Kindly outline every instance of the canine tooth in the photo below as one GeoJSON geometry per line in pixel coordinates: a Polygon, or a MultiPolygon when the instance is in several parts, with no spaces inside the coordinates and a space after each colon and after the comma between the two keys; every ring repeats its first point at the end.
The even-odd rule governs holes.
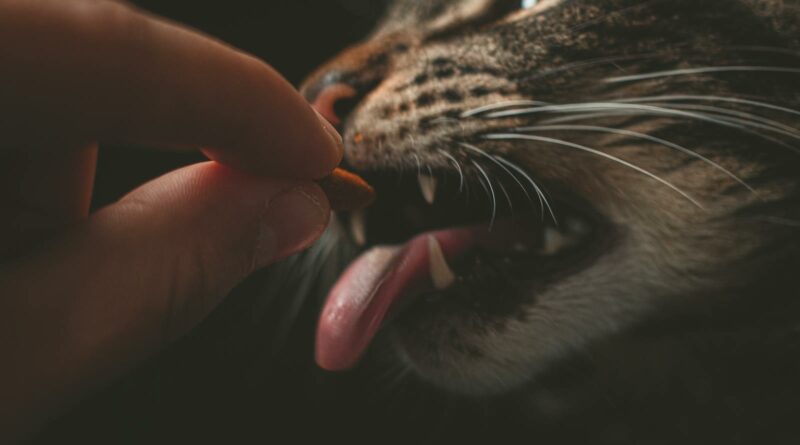
{"type": "Polygon", "coordinates": [[[366,232],[365,215],[363,211],[356,211],[350,214],[350,229],[351,235],[355,243],[360,247],[366,245],[366,232]]]}
{"type": "Polygon", "coordinates": [[[425,200],[428,204],[433,204],[435,200],[435,196],[437,187],[437,179],[429,175],[420,173],[418,176],[418,180],[421,191],[423,196],[425,200]]]}
{"type": "Polygon", "coordinates": [[[541,250],[541,254],[546,255],[554,255],[569,245],[569,240],[560,232],[556,228],[548,227],[544,229],[543,238],[543,245],[541,250]]]}
{"type": "Polygon", "coordinates": [[[456,280],[456,276],[448,264],[438,241],[433,235],[428,236],[429,256],[429,264],[431,280],[437,290],[442,290],[451,286],[456,280]]]}

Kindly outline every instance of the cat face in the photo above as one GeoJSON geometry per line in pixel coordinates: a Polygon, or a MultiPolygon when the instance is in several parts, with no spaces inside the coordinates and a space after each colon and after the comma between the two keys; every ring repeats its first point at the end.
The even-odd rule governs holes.
{"type": "Polygon", "coordinates": [[[318,363],[331,370],[352,367],[368,347],[396,358],[422,378],[448,390],[474,394],[500,393],[528,382],[560,360],[645,322],[659,312],[701,304],[721,304],[758,279],[775,258],[767,252],[794,236],[798,156],[798,97],[797,9],[788,2],[761,0],[540,0],[394,0],[377,30],[363,43],[342,53],[310,78],[302,91],[322,114],[341,127],[346,146],[346,162],[376,185],[379,202],[364,214],[339,216],[347,230],[342,241],[359,244],[364,252],[337,283],[322,314],[317,346],[318,363]]]}

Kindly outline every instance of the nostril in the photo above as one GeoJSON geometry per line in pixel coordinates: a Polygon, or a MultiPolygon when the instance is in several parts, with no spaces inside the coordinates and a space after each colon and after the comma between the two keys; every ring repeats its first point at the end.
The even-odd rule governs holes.
{"type": "Polygon", "coordinates": [[[346,119],[355,109],[361,101],[361,96],[353,96],[337,101],[334,105],[334,114],[342,120],[346,119]]]}
{"type": "Polygon", "coordinates": [[[312,106],[325,118],[333,125],[339,125],[346,116],[354,109],[358,102],[358,92],[351,86],[341,83],[337,83],[324,87],[312,102],[312,106]]]}

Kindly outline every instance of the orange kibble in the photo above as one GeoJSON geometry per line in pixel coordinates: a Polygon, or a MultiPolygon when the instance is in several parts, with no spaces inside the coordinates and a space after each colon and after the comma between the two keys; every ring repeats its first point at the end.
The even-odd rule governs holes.
{"type": "Polygon", "coordinates": [[[331,175],[323,179],[318,182],[326,194],[329,200],[331,208],[336,211],[351,211],[360,209],[369,206],[375,199],[375,190],[367,182],[357,175],[340,168],[336,168],[331,175]]]}

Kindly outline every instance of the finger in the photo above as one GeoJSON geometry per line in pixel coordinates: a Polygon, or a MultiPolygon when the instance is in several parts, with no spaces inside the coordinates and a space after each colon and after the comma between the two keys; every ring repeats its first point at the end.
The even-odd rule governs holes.
{"type": "Polygon", "coordinates": [[[48,248],[0,271],[0,352],[5,366],[0,367],[0,418],[14,422],[37,415],[67,399],[109,379],[187,331],[210,312],[237,283],[255,269],[308,246],[325,229],[330,213],[325,195],[315,183],[264,179],[235,171],[216,163],[205,163],[174,172],[138,189],[116,204],[92,216],[90,220],[48,248]]]}
{"type": "Polygon", "coordinates": [[[211,157],[229,165],[275,176],[319,179],[338,165],[342,155],[341,140],[333,128],[316,114],[290,84],[263,62],[194,32],[148,15],[116,2],[92,0],[0,0],[0,103],[13,112],[0,118],[0,131],[7,146],[60,147],[66,139],[70,144],[94,141],[177,147],[207,147],[211,157]]]}
{"type": "Polygon", "coordinates": [[[5,215],[0,220],[0,258],[8,258],[15,255],[63,227],[73,224],[86,218],[89,211],[97,157],[97,146],[93,144],[80,148],[59,152],[22,151],[0,152],[0,214],[5,215]]]}

